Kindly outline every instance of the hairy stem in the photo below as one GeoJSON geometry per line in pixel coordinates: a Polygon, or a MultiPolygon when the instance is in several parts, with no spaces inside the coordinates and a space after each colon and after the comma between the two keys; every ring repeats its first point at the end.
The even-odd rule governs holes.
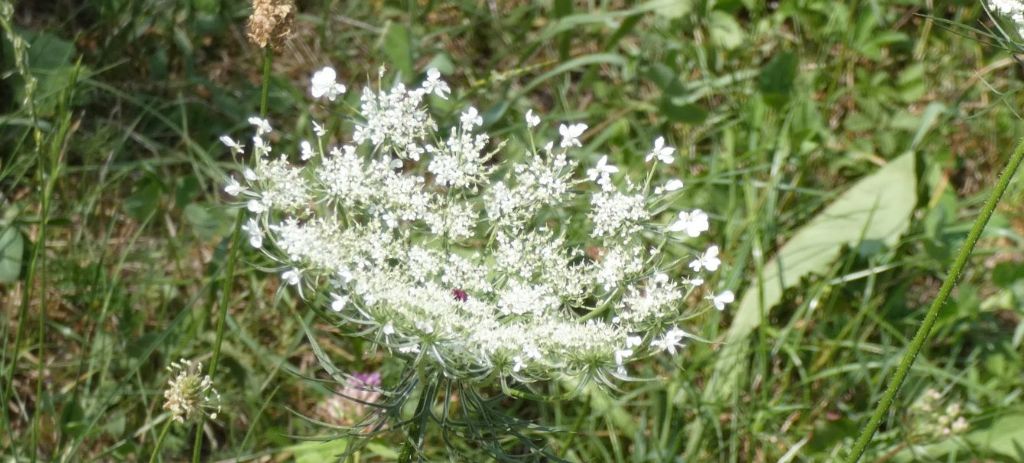
{"type": "Polygon", "coordinates": [[[861,458],[881,422],[891,407],[900,388],[917,356],[927,340],[939,313],[944,306],[952,290],[960,276],[977,242],[1014,174],[1024,158],[1024,140],[1021,140],[1008,161],[994,189],[992,190],[941,286],[938,295],[930,307],[899,364],[874,412],[860,434],[852,449],[848,462],[855,463],[861,458]]]}

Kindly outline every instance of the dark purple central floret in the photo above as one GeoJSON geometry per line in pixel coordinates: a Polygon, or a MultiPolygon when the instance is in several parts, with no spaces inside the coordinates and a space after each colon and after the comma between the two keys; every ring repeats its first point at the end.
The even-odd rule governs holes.
{"type": "Polygon", "coordinates": [[[460,288],[456,288],[451,291],[456,300],[462,302],[466,302],[468,299],[468,295],[466,291],[460,288]]]}

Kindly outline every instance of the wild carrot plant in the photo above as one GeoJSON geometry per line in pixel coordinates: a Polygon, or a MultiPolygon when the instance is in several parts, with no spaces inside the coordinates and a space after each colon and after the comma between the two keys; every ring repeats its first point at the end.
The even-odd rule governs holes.
{"type": "MultiPolygon", "coordinates": [[[[449,99],[452,90],[436,69],[429,69],[419,86],[385,85],[383,69],[376,89],[364,87],[358,109],[346,114],[338,105],[348,87],[336,81],[336,72],[328,66],[312,75],[309,92],[332,115],[351,119],[352,134],[332,132],[337,121],[314,121],[294,154],[272,146],[273,124],[260,116],[249,119],[255,133],[245,142],[224,135],[221,140],[236,156],[247,155],[245,166],[227,180],[225,191],[250,213],[243,227],[249,244],[269,260],[285,284],[312,305],[326,308],[333,322],[352,335],[366,339],[408,364],[406,391],[419,390],[420,404],[411,420],[409,448],[417,448],[433,402],[442,384],[470,393],[496,384],[513,395],[519,385],[570,378],[613,386],[617,380],[630,380],[629,363],[662,353],[675,354],[688,339],[697,339],[687,321],[709,309],[723,310],[734,298],[732,291],[705,289],[705,277],[721,267],[719,247],[697,241],[711,226],[705,211],[669,209],[685,191],[683,181],[659,175],[659,167],[675,162],[675,150],[659,136],[646,155],[647,176],[633,179],[603,156],[595,162],[580,155],[588,126],[581,122],[550,123],[559,133],[554,139],[543,138],[543,119],[531,110],[524,115],[521,150],[482,131],[483,117],[474,107],[465,107],[451,125],[442,125],[429,110],[430,99],[449,99]],[[665,248],[682,244],[693,250],[690,256],[673,255],[665,248]]],[[[391,394],[399,406],[411,393],[391,394]]],[[[375,416],[397,418],[399,412],[375,416]]]]}

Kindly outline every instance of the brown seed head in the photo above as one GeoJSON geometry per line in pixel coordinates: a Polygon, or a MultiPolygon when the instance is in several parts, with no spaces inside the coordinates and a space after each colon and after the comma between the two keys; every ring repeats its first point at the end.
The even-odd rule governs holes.
{"type": "Polygon", "coordinates": [[[253,10],[247,25],[247,32],[249,40],[260,47],[270,46],[275,49],[280,47],[290,34],[295,8],[293,0],[252,0],[253,10]]]}

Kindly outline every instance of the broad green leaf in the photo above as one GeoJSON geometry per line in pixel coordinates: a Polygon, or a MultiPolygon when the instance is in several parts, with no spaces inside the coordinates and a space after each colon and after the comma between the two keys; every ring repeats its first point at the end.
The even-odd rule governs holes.
{"type": "Polygon", "coordinates": [[[731,14],[716,10],[711,12],[708,18],[708,26],[712,42],[726,50],[732,50],[740,46],[743,42],[745,37],[745,33],[741,26],[731,14]]]}
{"type": "Polygon", "coordinates": [[[53,71],[70,65],[75,52],[74,44],[57,36],[43,32],[29,32],[22,35],[29,41],[29,63],[33,71],[53,71]]]}
{"type": "Polygon", "coordinates": [[[788,51],[776,54],[762,69],[758,81],[758,86],[768,103],[776,107],[780,106],[786,102],[792,92],[798,65],[798,55],[788,51]]]}
{"type": "Polygon", "coordinates": [[[14,226],[9,226],[0,231],[0,283],[12,283],[17,280],[20,275],[22,261],[24,250],[24,241],[20,232],[14,226]]]}
{"type": "Polygon", "coordinates": [[[690,103],[686,104],[677,104],[670,98],[663,98],[659,107],[660,112],[670,121],[691,124],[698,124],[703,122],[707,119],[709,112],[702,105],[690,103]]]}
{"type": "Polygon", "coordinates": [[[692,0],[652,0],[644,5],[655,7],[655,12],[661,16],[670,19],[678,19],[688,14],[693,10],[692,0]]]}
{"type": "Polygon", "coordinates": [[[122,206],[128,215],[141,222],[157,211],[159,204],[162,191],[160,183],[152,178],[143,182],[128,198],[123,201],[122,206]]]}
{"type": "Polygon", "coordinates": [[[190,203],[184,209],[184,216],[198,237],[204,240],[212,240],[226,235],[230,232],[232,219],[222,208],[215,208],[195,203],[190,203]]]}
{"type": "Polygon", "coordinates": [[[743,294],[726,338],[726,342],[715,367],[715,375],[706,392],[720,399],[729,396],[738,379],[740,369],[749,347],[745,340],[761,323],[764,317],[781,299],[785,290],[798,284],[804,278],[813,274],[823,274],[845,246],[860,246],[862,250],[878,250],[880,243],[892,247],[907,228],[917,200],[914,153],[908,152],[858,182],[799,230],[765,266],[760,278],[763,286],[759,288],[757,281],[743,294]]]}

